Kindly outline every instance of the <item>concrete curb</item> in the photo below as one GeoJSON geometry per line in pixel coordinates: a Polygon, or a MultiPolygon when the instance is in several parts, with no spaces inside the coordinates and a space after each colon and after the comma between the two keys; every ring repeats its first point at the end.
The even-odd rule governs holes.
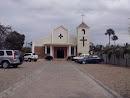
{"type": "Polygon", "coordinates": [[[88,76],[89,77],[94,81],[105,90],[109,93],[115,98],[123,98],[123,97],[119,95],[119,94],[112,90],[102,83],[89,74],[86,72],[85,72],[80,68],[76,65],[75,67],[79,70],[84,74],[88,76]]]}
{"type": "Polygon", "coordinates": [[[44,61],[45,61],[45,59],[38,59],[38,61],[41,61],[39,62],[44,61]]]}
{"type": "Polygon", "coordinates": [[[7,96],[12,96],[16,90],[26,83],[27,82],[39,75],[46,66],[44,66],[44,67],[39,69],[34,72],[29,76],[19,82],[15,84],[11,87],[10,87],[2,92],[1,94],[0,92],[0,98],[10,98],[7,96]]]}

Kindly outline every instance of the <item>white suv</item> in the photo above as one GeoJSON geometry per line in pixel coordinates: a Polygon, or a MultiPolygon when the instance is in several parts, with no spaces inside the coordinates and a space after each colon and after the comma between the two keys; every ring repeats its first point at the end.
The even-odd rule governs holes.
{"type": "Polygon", "coordinates": [[[38,55],[37,55],[34,53],[25,53],[24,56],[24,60],[26,61],[30,61],[30,63],[33,59],[35,62],[38,60],[38,55]]]}

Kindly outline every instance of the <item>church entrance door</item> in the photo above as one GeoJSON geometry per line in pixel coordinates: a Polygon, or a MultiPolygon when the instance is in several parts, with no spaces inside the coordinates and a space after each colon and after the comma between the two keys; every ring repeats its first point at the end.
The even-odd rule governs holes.
{"type": "Polygon", "coordinates": [[[57,58],[64,58],[64,49],[60,48],[58,48],[57,51],[57,58]]]}

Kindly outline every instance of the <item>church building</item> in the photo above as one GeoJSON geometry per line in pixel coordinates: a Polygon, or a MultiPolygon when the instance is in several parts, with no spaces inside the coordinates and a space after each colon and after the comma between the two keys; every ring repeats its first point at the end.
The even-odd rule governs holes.
{"type": "Polygon", "coordinates": [[[69,31],[66,27],[62,26],[59,26],[52,31],[52,34],[51,34],[47,36],[45,36],[37,40],[33,41],[32,42],[32,52],[38,54],[39,58],[43,58],[45,55],[49,55],[56,59],[67,59],[68,56],[76,56],[80,53],[87,54],[89,53],[90,42],[89,44],[89,28],[83,21],[77,28],[77,36],[71,35],[69,31]]]}

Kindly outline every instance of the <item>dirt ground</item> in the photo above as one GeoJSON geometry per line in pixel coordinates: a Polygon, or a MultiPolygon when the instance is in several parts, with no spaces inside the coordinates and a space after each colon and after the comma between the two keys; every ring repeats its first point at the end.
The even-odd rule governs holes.
{"type": "Polygon", "coordinates": [[[122,67],[106,64],[78,64],[74,62],[73,62],[75,66],[78,66],[81,70],[82,68],[82,71],[86,72],[92,76],[96,79],[98,80],[108,87],[114,91],[115,91],[123,97],[126,98],[130,98],[130,67],[122,67]]]}

